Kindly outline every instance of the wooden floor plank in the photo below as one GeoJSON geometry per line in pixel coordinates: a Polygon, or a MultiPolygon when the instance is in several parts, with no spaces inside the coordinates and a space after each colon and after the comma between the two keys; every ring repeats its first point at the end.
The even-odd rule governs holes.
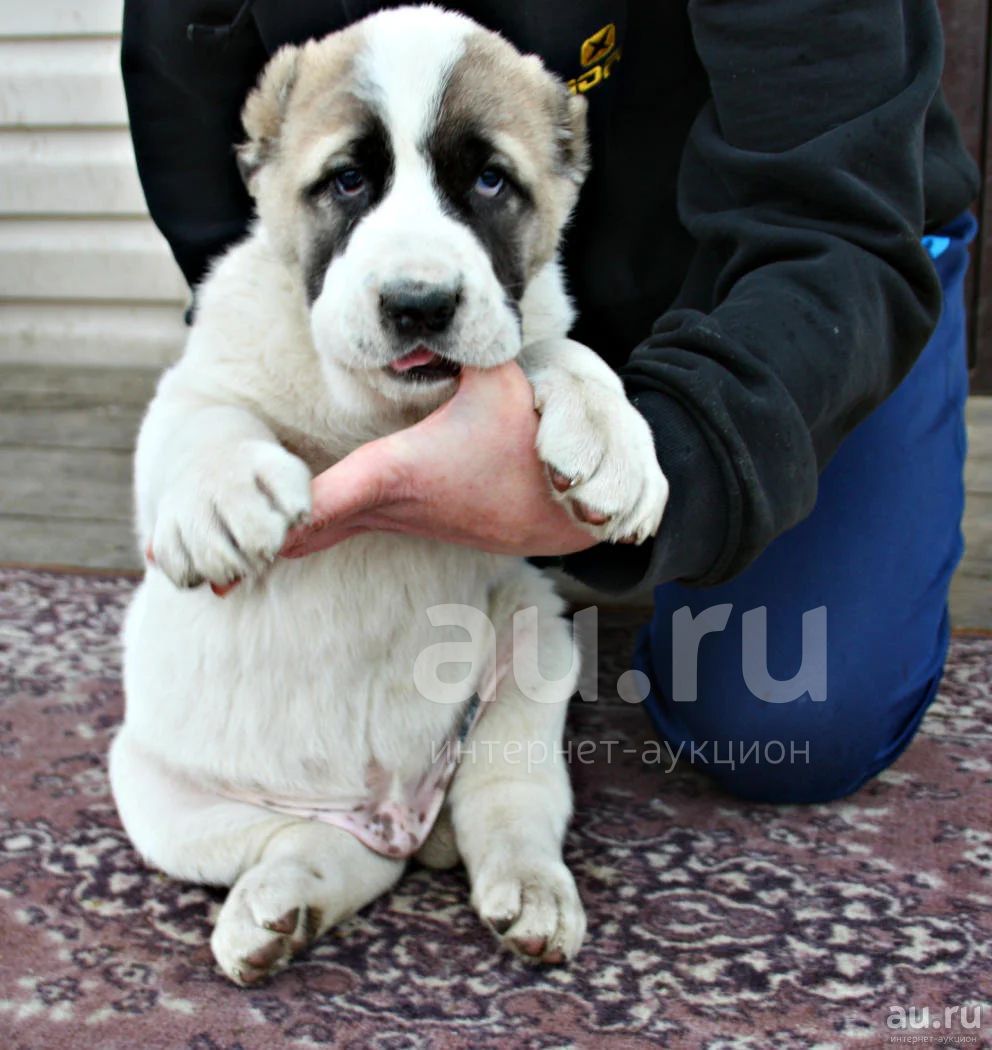
{"type": "Polygon", "coordinates": [[[117,521],[95,521],[47,518],[0,516],[0,562],[40,565],[55,565],[107,569],[139,569],[143,567],[130,529],[125,523],[117,521]]]}
{"type": "Polygon", "coordinates": [[[973,424],[979,427],[987,434],[992,434],[992,396],[974,396],[969,399],[968,406],[968,417],[969,425],[973,424]]]}
{"type": "Polygon", "coordinates": [[[98,449],[132,451],[144,409],[138,406],[110,404],[85,408],[31,409],[16,408],[0,410],[0,447],[98,449]]]}
{"type": "Polygon", "coordinates": [[[988,458],[969,457],[965,476],[966,486],[968,493],[992,495],[992,457],[988,458]]]}
{"type": "Polygon", "coordinates": [[[968,566],[964,563],[952,582],[949,601],[952,627],[959,629],[976,628],[986,630],[992,628],[992,587],[988,573],[975,574],[968,570],[968,566]]]}
{"type": "Polygon", "coordinates": [[[0,413],[13,409],[52,409],[57,408],[80,409],[110,405],[129,405],[139,409],[146,405],[154,391],[158,376],[156,372],[142,368],[91,368],[79,366],[56,367],[40,365],[4,364],[0,367],[0,413]]]}
{"type": "Polygon", "coordinates": [[[992,493],[975,493],[969,490],[967,494],[966,511],[962,526],[965,537],[966,547],[963,563],[969,567],[972,572],[986,572],[992,589],[992,493]]]}
{"type": "Polygon", "coordinates": [[[109,521],[129,523],[131,519],[131,454],[121,450],[2,448],[0,452],[0,515],[30,516],[109,521]]]}

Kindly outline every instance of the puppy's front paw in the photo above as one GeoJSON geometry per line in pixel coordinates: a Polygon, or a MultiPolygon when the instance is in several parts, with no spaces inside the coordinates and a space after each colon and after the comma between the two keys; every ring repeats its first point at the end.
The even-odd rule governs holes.
{"type": "Polygon", "coordinates": [[[304,462],[273,442],[252,440],[220,453],[211,461],[196,464],[166,491],[158,508],[149,552],[152,560],[178,587],[194,587],[206,581],[224,585],[252,573],[258,573],[274,560],[290,528],[304,521],[311,510],[310,471],[304,462]]]}
{"type": "Polygon", "coordinates": [[[641,543],[658,531],[668,497],[668,484],[657,460],[650,428],[627,398],[617,377],[601,361],[591,368],[573,369],[551,363],[532,376],[536,407],[541,417],[537,440],[537,453],[546,466],[555,492],[580,522],[605,541],[641,543]]]}
{"type": "Polygon", "coordinates": [[[586,930],[586,917],[572,874],[561,861],[515,859],[488,864],[475,876],[471,901],[481,919],[495,932],[501,943],[519,956],[531,962],[558,963],[570,960],[580,948],[586,930]]]}
{"type": "Polygon", "coordinates": [[[226,975],[239,985],[255,984],[285,967],[294,955],[323,931],[322,910],[313,903],[318,894],[317,877],[304,866],[292,860],[259,865],[245,873],[232,889],[220,912],[211,940],[211,946],[216,960],[226,975]]]}

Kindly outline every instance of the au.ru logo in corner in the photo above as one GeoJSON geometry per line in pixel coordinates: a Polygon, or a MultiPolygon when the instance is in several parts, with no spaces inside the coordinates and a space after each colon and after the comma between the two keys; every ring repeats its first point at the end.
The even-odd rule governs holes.
{"type": "Polygon", "coordinates": [[[616,23],[609,23],[594,33],[583,42],[580,49],[580,63],[584,70],[580,75],[568,81],[568,87],[571,92],[582,94],[597,86],[609,77],[613,66],[621,58],[621,50],[617,45],[616,23]]]}

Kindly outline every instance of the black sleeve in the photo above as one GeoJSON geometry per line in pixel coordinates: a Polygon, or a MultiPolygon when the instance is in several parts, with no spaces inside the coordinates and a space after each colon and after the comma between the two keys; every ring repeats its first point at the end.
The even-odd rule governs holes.
{"type": "Polygon", "coordinates": [[[659,459],[672,487],[669,505],[655,544],[633,549],[603,545],[565,560],[566,569],[587,583],[615,591],[678,579],[701,584],[720,583],[746,567],[774,538],[807,515],[816,501],[818,475],[846,434],[894,389],[921,351],[939,318],[940,284],[920,241],[925,225],[924,128],[942,69],[942,36],[935,0],[691,0],[688,10],[696,46],[712,91],[687,140],[679,177],[679,214],[697,246],[681,295],[622,369],[629,396],[653,426],[659,459]]]}
{"type": "Polygon", "coordinates": [[[253,208],[237,169],[233,147],[242,137],[239,118],[242,103],[268,58],[250,16],[238,18],[239,0],[215,0],[207,6],[200,0],[125,0],[121,61],[133,143],[141,182],[152,219],[166,238],[191,288],[201,279],[210,260],[245,233],[253,208]],[[202,25],[205,6],[218,31],[202,25]]]}

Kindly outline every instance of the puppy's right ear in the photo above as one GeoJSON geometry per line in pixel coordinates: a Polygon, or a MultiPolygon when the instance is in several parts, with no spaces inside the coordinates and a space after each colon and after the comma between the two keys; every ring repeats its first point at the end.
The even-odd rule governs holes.
{"type": "Polygon", "coordinates": [[[275,152],[283,120],[296,79],[300,48],[291,45],[282,47],[273,56],[263,71],[257,85],[247,97],[241,116],[248,139],[236,149],[238,167],[249,191],[258,171],[275,152]]]}

